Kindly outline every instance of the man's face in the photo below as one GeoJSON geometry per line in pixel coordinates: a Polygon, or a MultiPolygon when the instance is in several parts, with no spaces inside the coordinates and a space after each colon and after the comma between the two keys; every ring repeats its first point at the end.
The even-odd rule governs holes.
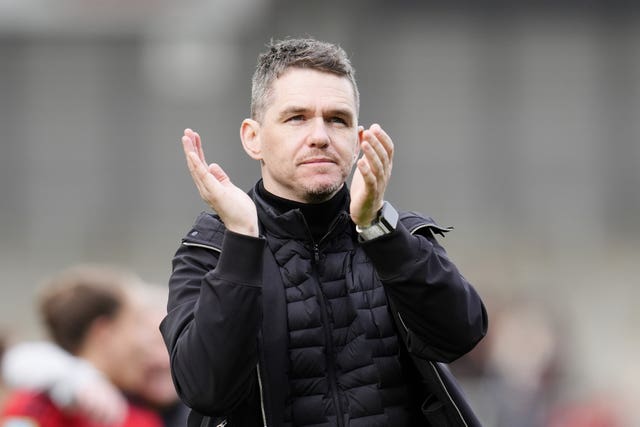
{"type": "Polygon", "coordinates": [[[164,345],[158,326],[164,312],[164,307],[154,307],[150,304],[137,298],[128,298],[116,317],[109,324],[109,338],[103,341],[104,351],[109,351],[109,358],[111,365],[112,381],[120,388],[129,394],[133,395],[156,407],[164,407],[176,402],[178,398],[171,378],[169,356],[164,345]]]}
{"type": "Polygon", "coordinates": [[[100,343],[101,351],[106,354],[109,365],[108,369],[110,378],[114,384],[128,393],[137,394],[141,384],[145,381],[145,371],[147,363],[147,346],[154,331],[146,321],[138,303],[127,298],[117,315],[106,324],[105,332],[100,343]]]}
{"type": "Polygon", "coordinates": [[[144,374],[144,379],[137,391],[138,396],[150,404],[156,407],[167,407],[178,401],[178,397],[171,376],[169,355],[163,341],[162,336],[158,327],[166,313],[165,303],[156,307],[152,304],[148,304],[140,309],[142,315],[141,326],[146,327],[148,332],[140,342],[144,348],[143,352],[145,361],[143,370],[144,374]]]}
{"type": "Polygon", "coordinates": [[[361,134],[357,125],[357,109],[353,87],[347,78],[310,69],[290,68],[274,82],[270,99],[257,132],[259,154],[253,157],[261,160],[263,181],[266,189],[277,196],[300,202],[319,202],[329,199],[342,187],[350,172],[357,156],[361,134]]]}

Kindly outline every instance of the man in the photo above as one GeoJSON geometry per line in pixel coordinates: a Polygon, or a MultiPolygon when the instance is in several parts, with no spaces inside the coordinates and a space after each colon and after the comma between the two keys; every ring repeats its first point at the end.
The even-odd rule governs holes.
{"type": "MultiPolygon", "coordinates": [[[[114,269],[106,267],[84,265],[69,269],[55,276],[45,288],[40,299],[39,310],[48,331],[58,348],[39,343],[42,354],[36,364],[48,364],[50,369],[58,370],[70,376],[69,381],[56,383],[51,385],[78,387],[85,392],[75,394],[77,400],[62,402],[63,396],[69,396],[68,391],[60,388],[42,391],[26,387],[13,393],[6,404],[0,419],[2,426],[79,427],[109,426],[118,427],[161,427],[162,423],[158,415],[151,411],[127,402],[110,385],[125,391],[134,391],[145,375],[145,357],[142,351],[151,334],[147,324],[141,325],[142,318],[127,288],[135,283],[134,277],[114,269]],[[94,381],[95,377],[101,377],[109,381],[94,381]]],[[[47,374],[47,369],[42,370],[37,366],[32,380],[36,383],[43,382],[38,373],[47,374]]]]}
{"type": "Polygon", "coordinates": [[[390,137],[377,123],[366,129],[358,125],[359,96],[352,67],[344,51],[335,45],[308,39],[273,42],[259,58],[252,82],[252,116],[241,123],[240,136],[247,155],[260,162],[262,178],[248,194],[236,187],[219,164],[206,164],[199,135],[188,128],[181,139],[191,174],[201,196],[217,214],[202,213],[174,257],[167,316],[160,327],[171,355],[172,371],[179,395],[193,410],[189,424],[195,426],[414,426],[427,425],[421,413],[422,391],[392,317],[391,302],[412,342],[421,343],[420,356],[430,360],[451,361],[472,349],[486,332],[486,314],[480,298],[447,257],[431,233],[443,231],[429,219],[416,214],[398,213],[384,198],[391,174],[394,146],[390,137]],[[356,164],[350,187],[345,182],[356,164]]]}

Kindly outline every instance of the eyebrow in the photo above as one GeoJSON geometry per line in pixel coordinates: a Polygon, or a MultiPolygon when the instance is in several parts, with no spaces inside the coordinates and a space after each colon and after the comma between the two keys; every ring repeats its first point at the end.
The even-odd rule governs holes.
{"type": "Polygon", "coordinates": [[[287,116],[300,114],[307,113],[311,110],[308,108],[303,107],[299,106],[292,106],[286,108],[279,113],[279,117],[283,118],[287,116]]]}

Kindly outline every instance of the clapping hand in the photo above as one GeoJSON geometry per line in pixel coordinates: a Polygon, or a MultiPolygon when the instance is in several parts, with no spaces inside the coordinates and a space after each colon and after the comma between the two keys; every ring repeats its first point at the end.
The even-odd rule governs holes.
{"type": "Polygon", "coordinates": [[[232,183],[229,177],[217,163],[206,164],[200,136],[190,129],[185,129],[182,143],[189,170],[202,199],[218,214],[228,230],[238,233],[257,237],[259,232],[256,206],[247,193],[243,191],[232,183]]]}
{"type": "Polygon", "coordinates": [[[353,222],[360,227],[371,225],[384,202],[384,195],[391,175],[394,146],[390,137],[378,124],[374,124],[368,129],[362,131],[361,144],[362,157],[357,161],[350,190],[351,194],[350,214],[353,222]]]}

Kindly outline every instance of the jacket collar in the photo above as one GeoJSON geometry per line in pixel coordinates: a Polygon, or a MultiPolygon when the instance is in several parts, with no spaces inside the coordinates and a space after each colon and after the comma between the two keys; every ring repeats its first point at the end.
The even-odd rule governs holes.
{"type": "MultiPolygon", "coordinates": [[[[281,213],[264,198],[260,194],[258,187],[261,181],[259,181],[249,193],[256,206],[262,233],[266,229],[277,238],[303,240],[311,239],[311,232],[303,214],[300,209],[295,208],[281,213]]],[[[348,193],[343,197],[344,201],[337,214],[338,219],[334,221],[333,225],[344,221],[343,217],[348,217],[348,211],[350,202],[350,198],[346,186],[339,191],[348,193]]]]}

